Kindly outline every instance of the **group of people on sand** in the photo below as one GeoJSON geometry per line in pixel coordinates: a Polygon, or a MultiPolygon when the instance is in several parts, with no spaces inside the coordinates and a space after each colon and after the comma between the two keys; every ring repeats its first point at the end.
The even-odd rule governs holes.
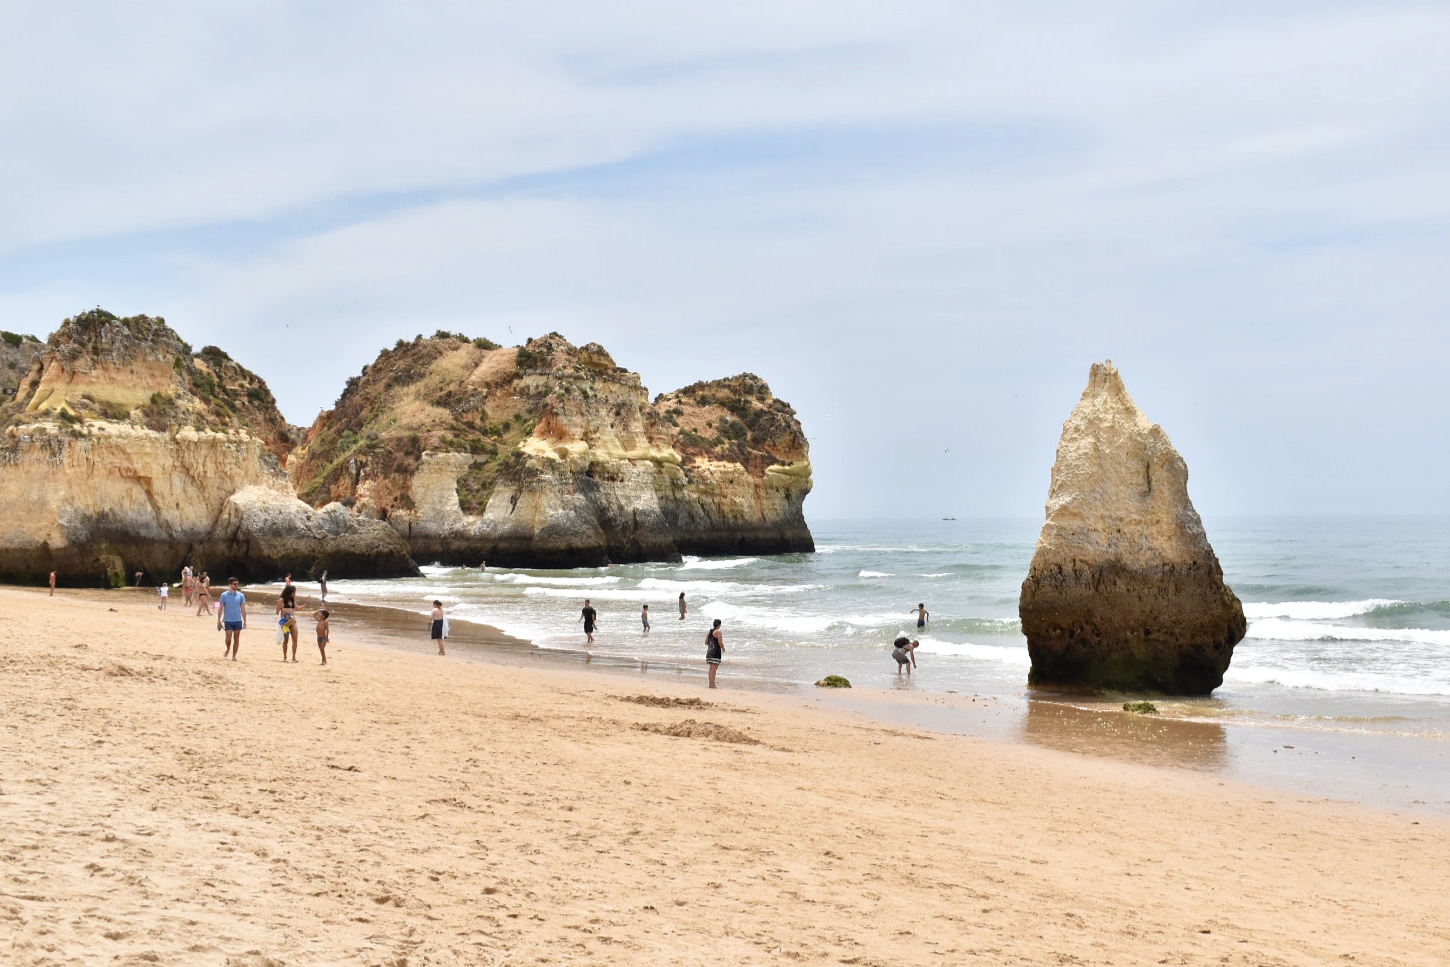
{"type": "MultiPolygon", "coordinates": [[[[248,626],[247,600],[237,577],[230,577],[227,582],[227,589],[218,596],[216,610],[217,630],[224,632],[224,657],[234,661],[239,657],[241,634],[248,626]]],[[[284,584],[275,604],[277,619],[277,640],[281,647],[283,662],[296,663],[299,640],[297,589],[289,572],[284,579],[284,584]]],[[[322,665],[327,665],[326,648],[330,641],[330,612],[324,608],[311,613],[316,625],[316,638],[322,665]]],[[[209,579],[204,573],[197,585],[198,615],[205,607],[208,614],[212,613],[209,602],[205,595],[209,595],[209,579]]]]}

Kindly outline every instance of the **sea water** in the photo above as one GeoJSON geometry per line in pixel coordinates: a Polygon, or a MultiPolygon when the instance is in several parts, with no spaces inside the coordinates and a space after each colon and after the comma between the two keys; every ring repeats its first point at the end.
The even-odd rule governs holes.
{"type": "MultiPolygon", "coordinates": [[[[721,619],[727,651],[721,679],[779,688],[807,685],[829,674],[844,675],[856,686],[989,696],[1024,696],[1030,661],[1017,614],[1018,594],[1033,553],[1040,520],[812,521],[816,553],[720,558],[568,570],[424,567],[422,578],[332,582],[330,598],[407,609],[420,614],[418,646],[427,646],[426,611],[440,598],[453,618],[483,622],[550,652],[584,654],[580,612],[587,598],[600,614],[592,656],[653,670],[702,671],[705,636],[715,618],[721,619]],[[899,634],[920,640],[916,674],[900,675],[889,646],[899,634]],[[915,626],[918,603],[931,613],[926,627],[915,626]],[[645,635],[639,613],[648,604],[653,629],[645,635]],[[686,618],[679,620],[679,594],[685,594],[686,618]]],[[[1450,518],[1347,518],[1222,519],[1204,522],[1228,581],[1243,602],[1249,628],[1218,691],[1206,698],[1157,700],[1162,716],[1192,721],[1291,726],[1302,729],[1450,738],[1450,518]]],[[[1085,706],[1117,707],[1123,695],[1070,700],[1085,706]]]]}

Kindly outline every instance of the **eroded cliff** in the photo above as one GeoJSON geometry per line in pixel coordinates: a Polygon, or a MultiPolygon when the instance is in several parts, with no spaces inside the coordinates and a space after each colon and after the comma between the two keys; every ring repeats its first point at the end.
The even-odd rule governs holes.
{"type": "Polygon", "coordinates": [[[122,318],[97,308],[66,320],[45,344],[0,410],[0,580],[37,581],[55,568],[64,584],[118,583],[138,569],[170,580],[184,563],[246,578],[330,568],[335,575],[416,573],[402,543],[391,530],[342,509],[324,515],[296,499],[282,465],[295,442],[265,383],[213,346],[195,353],[162,319],[142,315],[122,318]]]}
{"type": "Polygon", "coordinates": [[[812,485],[807,442],[790,406],[774,398],[765,382],[749,374],[687,387],[650,402],[638,376],[617,365],[601,345],[574,346],[555,333],[513,348],[441,332],[432,338],[401,341],[349,383],[334,409],[320,416],[289,464],[301,496],[316,505],[337,500],[387,522],[405,537],[416,560],[473,565],[484,559],[505,566],[566,567],[646,560],[672,560],[690,554],[779,553],[814,549],[801,506],[812,485]]]}

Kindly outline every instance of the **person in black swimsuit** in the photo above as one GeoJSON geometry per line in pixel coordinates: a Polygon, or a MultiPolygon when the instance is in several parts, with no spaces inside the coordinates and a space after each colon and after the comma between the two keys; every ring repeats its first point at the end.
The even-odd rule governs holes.
{"type": "Polygon", "coordinates": [[[723,638],[723,633],[721,629],[721,619],[716,618],[713,623],[711,631],[707,633],[706,646],[707,644],[706,658],[708,673],[709,688],[716,688],[716,677],[718,668],[722,660],[724,651],[723,638]]]}
{"type": "Polygon", "coordinates": [[[586,599],[582,610],[580,619],[583,623],[584,632],[586,636],[586,646],[594,644],[593,633],[597,624],[597,612],[591,605],[590,600],[586,599]]]}

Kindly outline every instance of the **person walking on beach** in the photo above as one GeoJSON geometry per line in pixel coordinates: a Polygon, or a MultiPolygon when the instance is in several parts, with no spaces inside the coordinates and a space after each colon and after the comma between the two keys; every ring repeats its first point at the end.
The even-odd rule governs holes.
{"type": "Polygon", "coordinates": [[[328,573],[325,569],[320,576],[319,581],[321,600],[325,602],[327,594],[327,579],[328,573]]]}
{"type": "Polygon", "coordinates": [[[713,623],[712,629],[707,633],[706,646],[706,660],[708,672],[708,688],[716,689],[716,674],[724,654],[723,633],[721,626],[721,619],[716,618],[713,623]]]}
{"type": "Polygon", "coordinates": [[[679,615],[679,620],[684,621],[686,617],[687,610],[685,596],[685,592],[680,592],[678,601],[679,615]]]}
{"type": "Polygon", "coordinates": [[[445,636],[445,614],[443,606],[440,600],[435,600],[433,609],[431,613],[431,637],[437,646],[439,655],[446,655],[444,643],[445,636]]]}
{"type": "Polygon", "coordinates": [[[648,634],[651,628],[648,604],[642,605],[641,618],[644,634],[648,634]]]}
{"type": "Polygon", "coordinates": [[[212,615],[212,609],[210,595],[210,582],[208,572],[203,572],[196,584],[196,592],[197,610],[195,614],[199,616],[203,614],[212,615]]]}
{"type": "Polygon", "coordinates": [[[917,616],[917,628],[923,628],[926,626],[930,613],[925,607],[923,603],[919,603],[918,606],[909,613],[915,613],[917,616]]]}
{"type": "Polygon", "coordinates": [[[53,597],[57,582],[57,570],[52,570],[49,574],[49,595],[53,597]]]}
{"type": "Polygon", "coordinates": [[[586,599],[582,610],[580,619],[583,623],[584,632],[586,636],[586,648],[594,643],[593,633],[597,625],[597,612],[592,606],[590,600],[586,599]]]}
{"type": "Polygon", "coordinates": [[[225,648],[224,657],[229,656],[234,662],[239,654],[240,634],[246,628],[247,620],[245,595],[239,589],[239,580],[233,577],[228,579],[228,589],[219,596],[218,621],[217,626],[218,630],[225,630],[225,648]]]}
{"type": "Polygon", "coordinates": [[[191,568],[188,566],[183,568],[182,575],[183,605],[188,608],[194,604],[195,592],[195,580],[191,568]]]}
{"type": "Polygon", "coordinates": [[[299,641],[299,631],[296,616],[296,587],[289,582],[283,588],[276,604],[276,612],[278,616],[278,630],[282,651],[282,662],[288,662],[288,639],[291,643],[291,662],[296,664],[299,641]]]}
{"type": "Polygon", "coordinates": [[[313,614],[316,625],[317,644],[321,657],[321,664],[327,666],[326,647],[330,639],[330,633],[329,610],[321,609],[313,614]]]}

